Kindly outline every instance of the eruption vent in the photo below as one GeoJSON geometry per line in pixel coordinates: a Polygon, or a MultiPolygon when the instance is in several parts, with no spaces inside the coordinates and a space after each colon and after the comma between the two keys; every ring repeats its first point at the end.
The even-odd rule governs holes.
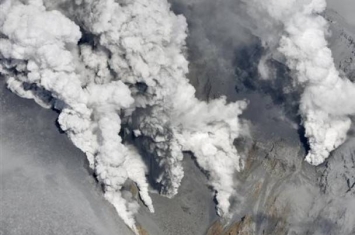
{"type": "Polygon", "coordinates": [[[310,150],[306,157],[306,161],[314,165],[320,165],[330,154],[330,152],[340,146],[346,140],[351,124],[350,116],[355,115],[355,84],[348,79],[340,76],[336,68],[333,60],[331,51],[328,47],[326,39],[328,32],[328,25],[324,17],[320,15],[326,8],[326,0],[272,0],[266,1],[252,0],[250,1],[245,1],[251,13],[261,12],[266,14],[279,24],[282,24],[284,32],[279,42],[279,51],[283,53],[286,57],[288,66],[296,72],[295,80],[295,84],[303,87],[303,93],[301,97],[300,108],[300,113],[302,117],[302,122],[305,128],[305,135],[308,139],[310,150]]]}

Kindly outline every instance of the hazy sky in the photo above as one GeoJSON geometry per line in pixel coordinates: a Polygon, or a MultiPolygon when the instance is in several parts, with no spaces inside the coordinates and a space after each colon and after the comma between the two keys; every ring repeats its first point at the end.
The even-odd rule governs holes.
{"type": "Polygon", "coordinates": [[[335,10],[341,15],[350,23],[353,25],[355,25],[355,0],[327,0],[328,4],[329,7],[335,10]]]}

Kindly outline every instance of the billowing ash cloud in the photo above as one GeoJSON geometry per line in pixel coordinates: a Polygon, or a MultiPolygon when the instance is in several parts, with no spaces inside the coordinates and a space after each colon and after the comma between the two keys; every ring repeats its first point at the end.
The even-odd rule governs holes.
{"type": "Polygon", "coordinates": [[[295,80],[296,84],[302,86],[304,90],[301,98],[300,111],[310,147],[310,150],[305,160],[312,164],[317,165],[321,163],[329,156],[330,152],[339,146],[346,140],[348,131],[351,125],[351,121],[350,116],[355,114],[355,84],[347,79],[340,76],[334,64],[331,52],[327,45],[326,37],[328,33],[328,26],[326,20],[319,14],[325,10],[326,4],[325,0],[293,0],[281,1],[275,0],[265,1],[254,0],[250,1],[245,1],[252,13],[261,12],[265,15],[265,12],[275,21],[279,24],[283,24],[284,28],[284,32],[279,43],[279,51],[285,55],[289,67],[296,71],[295,80]]]}
{"type": "Polygon", "coordinates": [[[31,1],[27,4],[11,1],[4,1],[1,5],[3,18],[1,20],[1,31],[4,36],[1,40],[0,52],[2,57],[1,70],[8,79],[8,85],[11,90],[26,98],[36,97],[38,89],[34,91],[26,90],[25,83],[34,85],[49,92],[57,100],[55,106],[61,110],[58,120],[62,129],[67,132],[73,143],[86,153],[90,163],[94,168],[98,179],[105,187],[105,196],[116,208],[118,213],[127,224],[134,229],[133,208],[138,206],[124,200],[120,190],[126,179],[130,178],[136,182],[141,191],[142,198],[152,212],[154,210],[148,194],[147,183],[145,177],[145,166],[142,160],[129,148],[123,145],[119,136],[121,119],[119,115],[122,109],[130,107],[134,101],[127,86],[121,81],[110,81],[106,83],[94,83],[84,84],[76,67],[75,52],[72,48],[76,47],[77,43],[81,36],[80,30],[77,25],[57,11],[46,11],[41,1],[31,1]],[[131,167],[135,167],[135,171],[129,171],[131,167]]]}
{"type": "Polygon", "coordinates": [[[233,142],[245,128],[240,124],[238,117],[246,106],[244,101],[227,104],[225,97],[208,103],[197,100],[194,95],[195,91],[186,78],[188,63],[184,54],[187,25],[184,17],[173,14],[168,3],[160,0],[117,1],[111,0],[96,1],[86,0],[79,1],[5,0],[0,3],[0,33],[0,71],[6,78],[9,89],[25,98],[30,98],[45,107],[53,107],[61,112],[57,121],[76,146],[85,152],[99,182],[104,186],[105,196],[115,207],[121,218],[137,233],[135,225],[134,214],[138,209],[138,204],[127,191],[123,191],[123,185],[129,178],[136,183],[140,191],[140,196],[150,211],[154,211],[151,198],[148,193],[148,184],[145,176],[148,172],[144,160],[148,155],[152,159],[159,173],[155,180],[159,183],[161,193],[170,197],[176,194],[184,174],[181,162],[183,158],[182,151],[193,151],[199,165],[208,172],[211,184],[216,192],[219,215],[229,216],[229,199],[233,192],[233,179],[235,171],[243,166],[233,142]]]}

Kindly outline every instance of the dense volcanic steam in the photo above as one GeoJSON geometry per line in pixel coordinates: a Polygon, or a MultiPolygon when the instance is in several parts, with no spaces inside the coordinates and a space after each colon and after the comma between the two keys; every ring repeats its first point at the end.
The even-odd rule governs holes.
{"type": "Polygon", "coordinates": [[[183,151],[191,151],[196,157],[198,164],[209,173],[210,184],[216,192],[218,214],[229,217],[230,197],[233,193],[233,179],[235,171],[240,170],[242,163],[238,153],[233,144],[243,128],[238,119],[246,105],[245,101],[227,104],[225,97],[207,103],[198,100],[194,95],[195,91],[186,78],[188,63],[184,54],[187,25],[184,17],[173,14],[170,10],[170,5],[164,0],[150,0],[122,1],[107,0],[97,1],[86,0],[80,1],[45,1],[37,0],[21,1],[6,0],[1,2],[0,33],[0,71],[4,76],[10,89],[21,97],[33,99],[42,106],[55,108],[60,112],[58,120],[61,128],[69,137],[76,146],[86,153],[90,166],[94,169],[98,180],[104,187],[106,199],[114,205],[120,217],[137,233],[134,216],[138,209],[138,204],[127,191],[122,190],[124,184],[129,178],[137,184],[141,198],[150,211],[154,212],[152,201],[148,193],[147,168],[144,160],[146,156],[153,158],[159,172],[155,180],[160,186],[160,193],[170,197],[176,194],[184,174],[181,162],[183,158],[183,151]],[[118,134],[123,131],[128,134],[129,138],[118,134]]]}
{"type": "MultiPolygon", "coordinates": [[[[270,18],[274,25],[280,24],[283,25],[283,31],[278,46],[278,51],[282,53],[287,59],[287,65],[296,72],[294,82],[296,86],[301,86],[303,90],[300,103],[300,112],[305,130],[305,135],[308,139],[310,150],[305,160],[314,165],[319,165],[329,156],[332,151],[342,144],[346,140],[351,124],[350,116],[355,115],[355,84],[345,77],[341,77],[334,64],[331,51],[328,47],[326,39],[328,32],[328,25],[326,20],[320,14],[325,10],[326,4],[325,0],[289,0],[285,1],[271,0],[267,1],[255,0],[245,1],[250,13],[256,18],[266,14],[265,18],[270,18]]],[[[265,40],[266,44],[270,42],[269,38],[265,40]]]]}

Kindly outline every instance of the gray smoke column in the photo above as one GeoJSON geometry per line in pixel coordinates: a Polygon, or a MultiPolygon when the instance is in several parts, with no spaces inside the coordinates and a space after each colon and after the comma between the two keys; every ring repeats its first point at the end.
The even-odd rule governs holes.
{"type": "Polygon", "coordinates": [[[340,76],[333,61],[332,54],[327,44],[326,37],[328,33],[328,26],[326,20],[320,15],[326,8],[326,0],[287,0],[283,1],[273,0],[265,1],[254,0],[245,2],[249,7],[250,12],[255,15],[257,13],[266,14],[279,24],[283,25],[284,31],[279,43],[278,50],[284,54],[287,60],[288,66],[296,72],[294,83],[297,85],[303,87],[303,92],[300,105],[300,111],[305,129],[305,135],[308,139],[310,150],[305,160],[314,165],[319,165],[329,156],[332,151],[342,144],[346,140],[348,131],[351,125],[351,121],[350,116],[355,115],[355,85],[349,79],[340,76]]]}
{"type": "Polygon", "coordinates": [[[46,1],[39,0],[19,1],[4,0],[0,5],[0,73],[6,77],[9,89],[25,98],[30,98],[45,107],[53,107],[61,112],[58,119],[60,126],[76,146],[86,153],[90,165],[95,171],[98,180],[104,187],[106,199],[114,205],[120,217],[137,233],[134,216],[138,209],[138,204],[129,192],[125,191],[123,185],[129,178],[137,184],[142,199],[151,212],[154,212],[145,175],[149,173],[143,159],[148,155],[153,158],[160,171],[155,180],[161,185],[161,193],[169,197],[176,195],[184,174],[181,162],[183,158],[183,151],[193,152],[199,165],[208,172],[211,185],[216,192],[217,205],[219,214],[226,217],[230,215],[229,200],[233,193],[233,180],[235,172],[241,169],[243,163],[233,143],[240,134],[247,132],[247,128],[241,124],[238,117],[246,106],[246,101],[227,104],[225,97],[206,103],[195,98],[195,90],[187,81],[188,63],[184,55],[187,25],[184,17],[173,14],[170,10],[170,5],[164,0],[154,0],[116,1],[112,0],[46,1]],[[122,124],[126,128],[122,131],[132,138],[120,135],[122,124]]]}
{"type": "Polygon", "coordinates": [[[141,197],[152,212],[154,211],[151,200],[148,194],[148,189],[145,174],[145,166],[139,155],[135,154],[134,150],[123,145],[119,136],[121,120],[119,115],[122,109],[130,107],[134,102],[129,89],[122,81],[110,81],[104,84],[96,82],[84,83],[77,66],[75,48],[81,36],[80,28],[73,22],[57,11],[46,11],[41,1],[29,1],[28,4],[23,4],[19,1],[3,1],[1,5],[2,10],[0,24],[2,36],[0,45],[1,65],[1,72],[7,79],[8,87],[17,94],[26,98],[33,98],[45,103],[37,94],[40,89],[47,91],[55,98],[55,107],[61,111],[58,120],[61,127],[68,135],[75,145],[81,149],[87,154],[90,165],[94,168],[98,179],[105,187],[105,196],[115,207],[118,213],[129,227],[135,230],[135,223],[133,214],[138,206],[137,202],[131,202],[122,197],[121,187],[129,177],[135,181],[140,190],[141,197]],[[40,87],[32,91],[31,87],[40,87]]]}

